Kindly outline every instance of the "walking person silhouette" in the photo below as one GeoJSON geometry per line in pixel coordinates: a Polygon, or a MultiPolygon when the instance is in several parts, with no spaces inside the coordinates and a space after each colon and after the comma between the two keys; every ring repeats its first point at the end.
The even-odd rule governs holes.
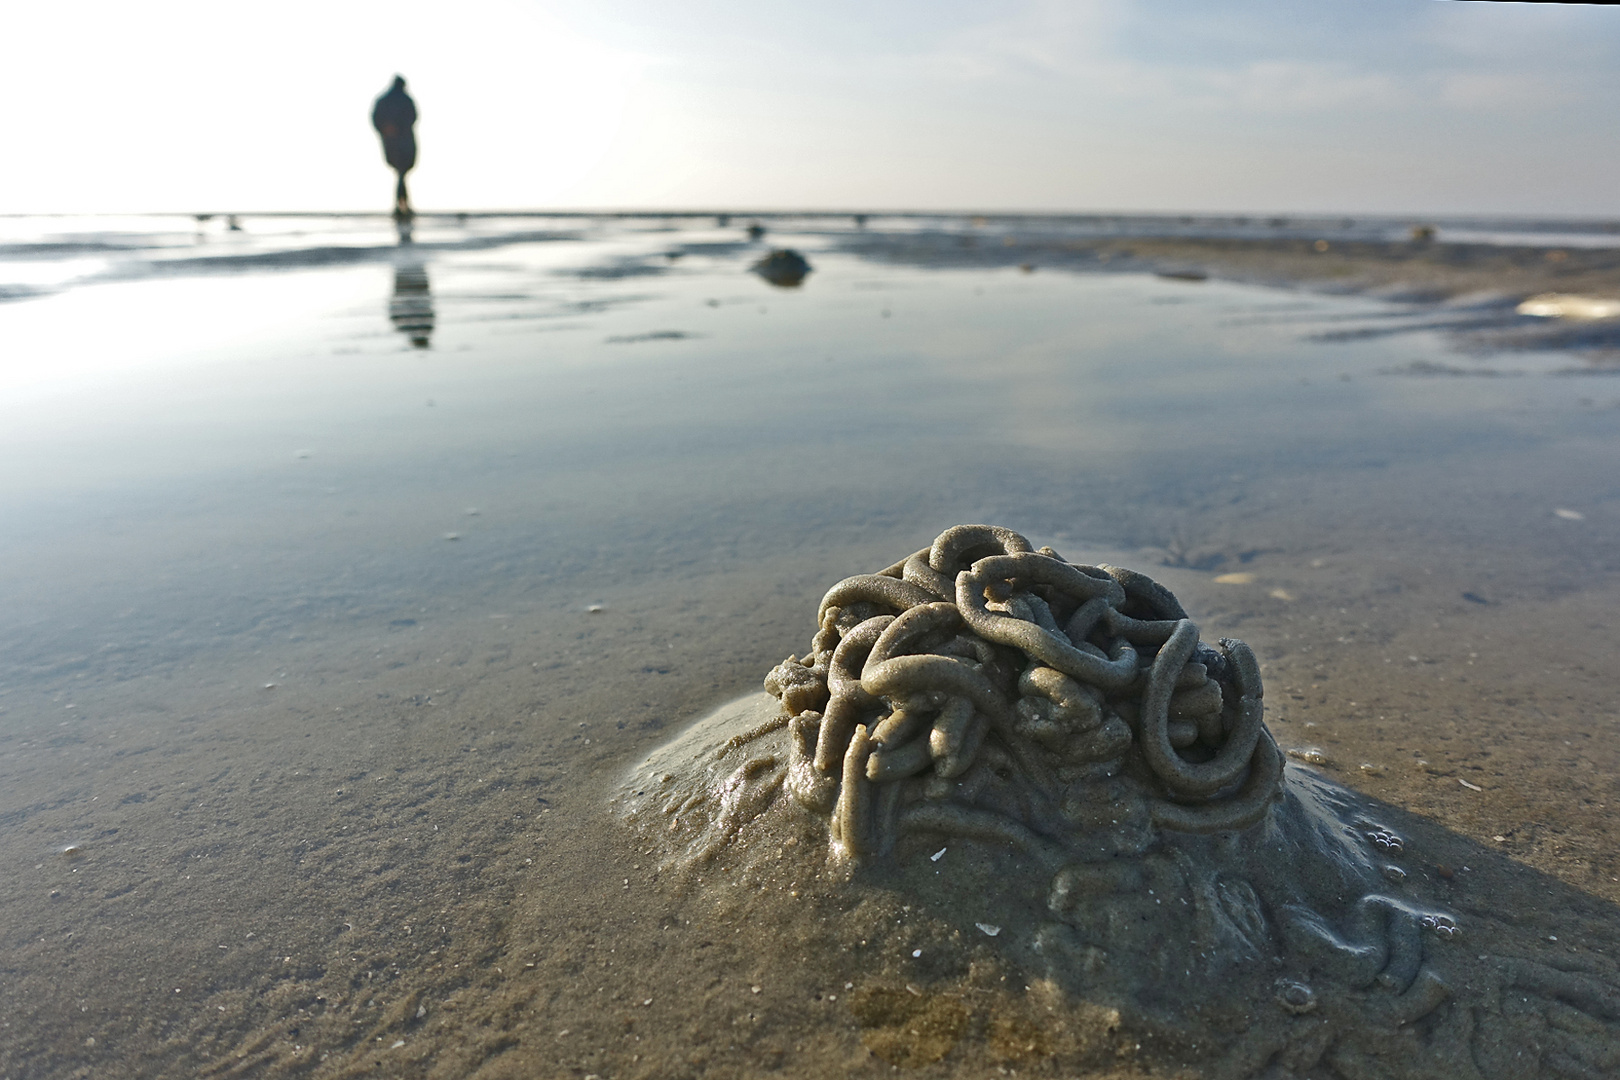
{"type": "Polygon", "coordinates": [[[394,214],[396,219],[404,220],[411,217],[412,213],[404,176],[415,164],[417,151],[413,128],[417,115],[415,104],[406,91],[404,77],[396,75],[389,90],[376,100],[372,113],[372,123],[382,139],[386,163],[397,173],[394,214]]]}

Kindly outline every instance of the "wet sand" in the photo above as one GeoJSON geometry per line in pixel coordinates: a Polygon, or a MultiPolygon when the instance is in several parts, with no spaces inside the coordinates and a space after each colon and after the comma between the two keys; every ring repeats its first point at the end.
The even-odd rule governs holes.
{"type": "MultiPolygon", "coordinates": [[[[1289,290],[1378,296],[1407,307],[1380,326],[1320,331],[1325,335],[1395,336],[1428,329],[1444,332],[1467,354],[1557,350],[1571,374],[1608,373],[1620,362],[1620,324],[1611,318],[1592,321],[1524,318],[1515,311],[1524,300],[1549,294],[1620,298],[1620,248],[1559,245],[1556,241],[1518,245],[1373,238],[1344,231],[1340,223],[1322,222],[1316,233],[1278,238],[1227,236],[1182,236],[1068,237],[1047,235],[1012,223],[993,229],[908,230],[898,234],[875,229],[844,238],[841,247],[864,257],[919,266],[1014,267],[1032,273],[1042,269],[1074,273],[1149,273],[1189,283],[1215,279],[1289,290]]],[[[1469,374],[1468,365],[1441,364],[1432,373],[1469,374]]]]}
{"type": "Polygon", "coordinates": [[[870,233],[850,240],[849,248],[896,260],[962,265],[1001,265],[1092,269],[1091,263],[1118,264],[1108,268],[1194,274],[1285,288],[1300,286],[1359,292],[1377,291],[1395,298],[1439,300],[1472,294],[1493,294],[1523,298],[1543,292],[1591,293],[1610,297],[1620,290],[1620,249],[1567,247],[1549,244],[1510,247],[1499,244],[1341,238],[1330,224],[1315,238],[1260,239],[1205,237],[1138,237],[1067,239],[1028,234],[1016,229],[983,236],[970,232],[913,232],[903,237],[870,233]]]}
{"type": "Polygon", "coordinates": [[[1106,559],[1160,575],[1206,629],[1247,639],[1264,663],[1270,725],[1283,746],[1320,749],[1327,774],[1408,814],[1425,862],[1480,932],[1610,976],[1620,939],[1614,609],[1620,552],[1613,488],[1620,396],[1603,381],[1409,379],[1384,374],[1414,363],[1513,367],[1514,354],[1459,355],[1442,331],[1347,338],[1324,333],[1391,317],[1384,300],[1301,296],[1236,285],[979,268],[921,270],[856,260],[810,233],[798,239],[818,269],[802,291],[777,293],[740,272],[748,250],[664,259],[671,242],[731,244],[729,236],[621,236],[569,267],[553,241],[429,260],[438,315],[433,351],[413,350],[388,323],[389,274],[347,279],[365,299],[291,311],[267,371],[201,362],[162,383],[51,391],[4,451],[24,468],[8,483],[0,747],[4,979],[0,983],[0,1075],[346,1075],[451,1076],[890,1075],[897,1055],[929,1075],[1199,1072],[1196,1050],[1138,1041],[1106,1012],[1051,998],[963,928],[957,910],[804,888],[805,915],[734,885],[693,892],[661,877],[605,809],[611,786],[646,751],[801,650],[825,585],[917,548],[952,521],[1003,521],[1075,558],[1106,559]],[[884,1029],[894,1017],[952,1037],[935,1064],[884,1029]],[[592,268],[674,264],[667,274],[584,276],[592,268]],[[924,1022],[894,1005],[893,992],[922,1001],[924,1022]],[[69,417],[111,418],[86,435],[69,417]]]}

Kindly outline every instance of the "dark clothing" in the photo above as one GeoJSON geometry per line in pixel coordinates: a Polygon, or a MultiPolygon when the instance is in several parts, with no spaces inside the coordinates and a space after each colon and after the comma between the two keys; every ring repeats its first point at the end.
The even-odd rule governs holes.
{"type": "Polygon", "coordinates": [[[417,114],[413,99],[405,92],[403,80],[397,78],[390,90],[376,100],[372,114],[372,122],[382,139],[386,163],[402,176],[415,165],[417,152],[413,129],[417,114]]]}

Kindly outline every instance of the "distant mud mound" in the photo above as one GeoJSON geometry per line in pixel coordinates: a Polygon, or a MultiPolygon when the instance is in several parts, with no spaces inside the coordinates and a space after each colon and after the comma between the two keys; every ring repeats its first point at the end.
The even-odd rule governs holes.
{"type": "Polygon", "coordinates": [[[812,271],[811,263],[802,255],[793,249],[776,249],[755,263],[750,269],[771,284],[780,287],[798,287],[812,271]]]}

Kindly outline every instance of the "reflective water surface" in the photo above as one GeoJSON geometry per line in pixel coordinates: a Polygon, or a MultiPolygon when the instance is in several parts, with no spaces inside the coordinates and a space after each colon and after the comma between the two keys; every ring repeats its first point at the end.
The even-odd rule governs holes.
{"type": "MultiPolygon", "coordinates": [[[[746,693],[810,636],[817,600],[833,580],[888,565],[956,522],[995,521],[1078,558],[1129,565],[1162,578],[1206,629],[1244,638],[1262,659],[1271,729],[1336,780],[1453,833],[1479,854],[1442,874],[1466,911],[1472,874],[1516,883],[1505,919],[1563,963],[1610,975],[1620,932],[1615,572],[1620,566],[1620,382],[1566,371],[1557,353],[1464,353],[1440,331],[1361,335],[1411,311],[1382,300],[1120,274],[933,268],[859,258],[842,241],[852,224],[783,223],[751,242],[737,220],[424,219],[405,244],[385,221],[245,219],[242,235],[203,222],[8,222],[0,254],[0,509],[0,1076],[383,1075],[888,1075],[840,994],[876,976],[907,986],[907,958],[864,955],[835,928],[792,937],[690,916],[603,809],[623,772],[686,722],[746,693]],[[776,288],[746,270],[775,246],[803,251],[815,269],[799,288],[776,288]]],[[[1047,1067],[970,1030],[938,1074],[1047,1067]]]]}

